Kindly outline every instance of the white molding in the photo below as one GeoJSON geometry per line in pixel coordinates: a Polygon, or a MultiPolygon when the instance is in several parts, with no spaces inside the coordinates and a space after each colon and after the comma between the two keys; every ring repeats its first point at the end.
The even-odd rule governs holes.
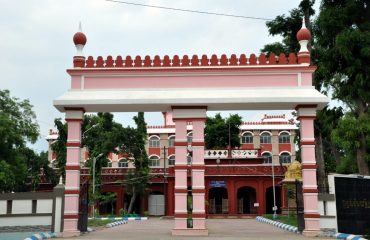
{"type": "Polygon", "coordinates": [[[65,111],[65,118],[68,119],[81,119],[82,121],[83,117],[84,114],[82,110],[69,110],[65,111]]]}
{"type": "Polygon", "coordinates": [[[297,84],[298,86],[302,86],[302,75],[300,71],[297,75],[297,81],[298,79],[297,84]]]}
{"type": "MultiPolygon", "coordinates": [[[[178,109],[174,108],[173,111],[173,119],[179,118],[178,119],[196,118],[206,118],[207,116],[206,114],[207,110],[206,108],[202,109],[178,109]]],[[[188,135],[190,134],[189,132],[188,135]]],[[[176,105],[175,103],[174,105],[176,105]]]]}
{"type": "MultiPolygon", "coordinates": [[[[173,106],[208,106],[207,111],[236,110],[289,110],[293,109],[298,105],[318,105],[319,110],[328,104],[329,99],[311,86],[304,86],[300,87],[256,87],[234,88],[179,88],[121,89],[85,90],[84,91],[72,89],[68,91],[60,97],[54,100],[53,104],[59,111],[64,112],[66,107],[81,107],[87,112],[97,112],[101,111],[110,112],[135,112],[138,108],[142,111],[168,111],[173,106]]],[[[206,117],[205,109],[199,109],[198,113],[179,114],[178,118],[201,117],[206,117]]],[[[80,113],[82,120],[82,110],[80,113]]]]}

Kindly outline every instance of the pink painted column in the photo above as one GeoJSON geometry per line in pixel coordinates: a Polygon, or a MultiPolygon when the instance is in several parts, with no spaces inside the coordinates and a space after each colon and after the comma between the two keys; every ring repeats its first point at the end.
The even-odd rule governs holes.
{"type": "Polygon", "coordinates": [[[205,198],[204,175],[204,125],[206,117],[206,107],[173,107],[173,119],[175,122],[175,160],[175,224],[171,235],[194,235],[192,236],[208,235],[208,230],[206,229],[205,212],[205,198]],[[193,135],[192,152],[193,158],[191,166],[192,180],[193,208],[193,212],[192,216],[193,220],[193,228],[187,228],[187,190],[188,186],[187,181],[187,169],[190,168],[187,164],[188,143],[187,142],[187,122],[193,122],[193,135]]]}
{"type": "Polygon", "coordinates": [[[78,230],[79,202],[80,178],[80,156],[81,134],[81,125],[83,118],[84,111],[81,109],[66,110],[66,120],[68,127],[66,164],[65,195],[64,222],[63,238],[64,237],[76,236],[80,235],[80,231],[78,230]]]}
{"type": "Polygon", "coordinates": [[[187,119],[176,119],[175,122],[175,177],[175,187],[174,191],[175,199],[175,214],[174,212],[175,220],[175,225],[172,234],[176,235],[179,231],[187,228],[187,173],[187,119]]]}
{"type": "Polygon", "coordinates": [[[320,232],[320,215],[318,209],[318,193],[316,177],[316,170],[317,168],[315,156],[315,149],[314,126],[314,121],[316,114],[316,106],[309,106],[311,105],[303,106],[297,106],[298,116],[299,121],[300,119],[301,149],[302,168],[303,186],[304,214],[305,226],[304,234],[310,236],[317,236],[320,232]]]}
{"type": "Polygon", "coordinates": [[[206,230],[206,223],[205,216],[206,218],[205,207],[205,178],[204,174],[205,170],[204,157],[204,136],[205,118],[203,119],[193,119],[193,136],[192,149],[193,153],[192,172],[192,184],[193,206],[193,229],[206,230]]]}

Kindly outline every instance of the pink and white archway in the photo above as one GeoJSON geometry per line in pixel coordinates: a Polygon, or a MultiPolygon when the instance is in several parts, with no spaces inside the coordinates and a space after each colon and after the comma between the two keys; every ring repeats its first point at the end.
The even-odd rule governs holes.
{"type": "Polygon", "coordinates": [[[207,235],[205,205],[204,166],[204,127],[207,110],[289,110],[296,109],[301,123],[301,137],[303,176],[305,234],[316,235],[319,231],[319,217],[317,199],[315,148],[313,125],[317,109],[322,109],[328,102],[328,98],[317,91],[312,85],[312,74],[317,67],[310,65],[310,54],[306,47],[310,37],[309,31],[303,26],[296,36],[302,48],[298,54],[292,53],[288,56],[271,54],[268,58],[264,55],[257,56],[253,54],[248,57],[244,54],[227,56],[189,56],[159,57],[110,57],[85,58],[82,51],[87,39],[82,32],[76,33],[74,37],[77,53],[73,60],[73,68],[66,70],[71,77],[71,87],[66,93],[54,100],[54,105],[60,112],[65,112],[68,125],[64,230],[66,236],[79,234],[77,227],[80,172],[79,157],[81,142],[81,123],[85,112],[134,112],[138,111],[153,112],[165,112],[172,111],[176,129],[175,138],[175,218],[172,235],[207,235]],[[192,176],[193,208],[193,228],[188,228],[186,223],[187,219],[186,198],[188,186],[187,178],[189,170],[192,176]],[[187,138],[187,122],[193,122],[193,139],[192,146],[193,160],[190,169],[187,162],[188,145],[187,138]]]}

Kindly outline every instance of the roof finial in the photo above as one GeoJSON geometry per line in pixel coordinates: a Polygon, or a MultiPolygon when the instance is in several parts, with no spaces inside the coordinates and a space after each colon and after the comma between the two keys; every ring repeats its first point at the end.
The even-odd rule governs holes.
{"type": "Polygon", "coordinates": [[[305,22],[305,18],[303,15],[302,22],[302,26],[300,30],[298,31],[296,36],[298,41],[299,41],[300,47],[300,49],[298,55],[298,63],[310,63],[310,53],[308,49],[308,44],[311,38],[311,34],[309,30],[307,28],[305,22]]]}
{"type": "Polygon", "coordinates": [[[87,39],[85,35],[82,31],[82,25],[80,21],[79,24],[78,32],[74,34],[73,39],[76,49],[76,54],[74,58],[74,67],[84,67],[85,63],[85,59],[83,53],[83,49],[87,41],[87,39]]]}

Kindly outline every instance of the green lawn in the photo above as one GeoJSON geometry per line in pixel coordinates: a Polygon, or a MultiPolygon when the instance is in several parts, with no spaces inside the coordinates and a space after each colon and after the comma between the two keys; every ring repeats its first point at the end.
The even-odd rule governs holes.
{"type": "Polygon", "coordinates": [[[91,227],[103,227],[107,224],[115,221],[113,220],[108,220],[110,219],[106,220],[94,219],[89,219],[88,222],[88,226],[91,227]]]}
{"type": "MultiPolygon", "coordinates": [[[[289,225],[297,227],[297,219],[296,215],[292,214],[290,216],[284,215],[277,215],[277,218],[275,220],[289,225]]],[[[264,217],[269,219],[274,220],[272,214],[267,214],[262,217],[264,217]]]]}

